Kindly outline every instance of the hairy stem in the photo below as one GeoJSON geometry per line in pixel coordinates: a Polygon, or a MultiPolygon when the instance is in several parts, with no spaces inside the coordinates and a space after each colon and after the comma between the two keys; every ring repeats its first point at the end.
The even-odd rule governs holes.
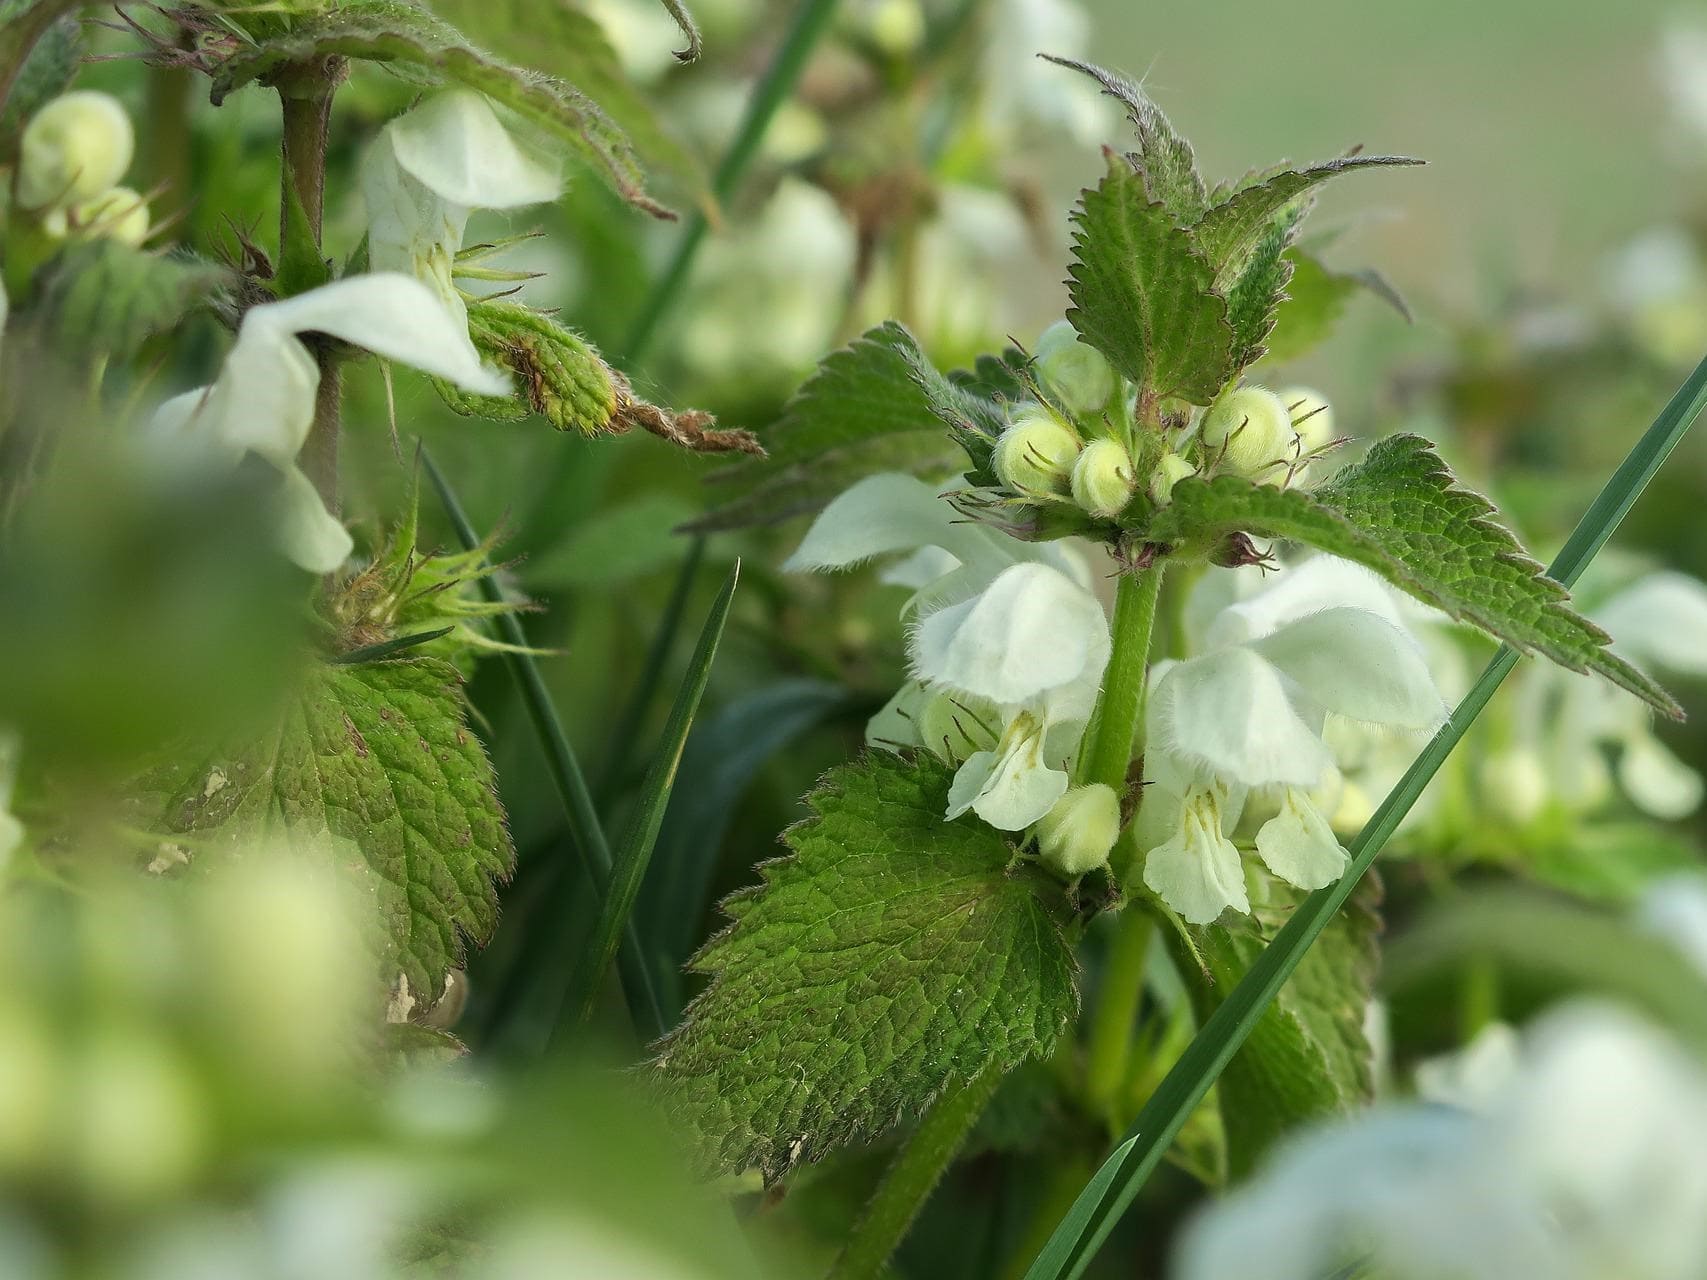
{"type": "Polygon", "coordinates": [[[1101,696],[1080,753],[1079,780],[1083,783],[1103,783],[1124,794],[1144,704],[1150,644],[1163,568],[1159,562],[1148,569],[1122,575],[1117,588],[1112,651],[1101,696]]]}
{"type": "Polygon", "coordinates": [[[1086,1094],[1092,1108],[1118,1132],[1123,1118],[1116,1114],[1129,1068],[1134,1027],[1142,999],[1145,968],[1156,921],[1148,911],[1134,904],[1120,913],[1115,922],[1116,932],[1105,963],[1101,987],[1091,1018],[1086,1071],[1086,1094]]]}
{"type": "Polygon", "coordinates": [[[831,1270],[829,1280],[875,1280],[912,1223],[998,1087],[1004,1073],[992,1063],[961,1088],[945,1093],[931,1106],[895,1158],[867,1204],[851,1238],[831,1270]]]}
{"type": "MultiPolygon", "coordinates": [[[[282,108],[282,156],[280,240],[281,260],[285,259],[297,212],[306,219],[306,229],[318,251],[322,238],[326,157],[332,101],[337,83],[337,69],[321,64],[300,67],[279,82],[282,108]]],[[[301,466],[333,515],[339,514],[338,461],[341,420],[341,381],[335,359],[328,348],[315,352],[321,375],[313,423],[301,454],[301,466]]]]}

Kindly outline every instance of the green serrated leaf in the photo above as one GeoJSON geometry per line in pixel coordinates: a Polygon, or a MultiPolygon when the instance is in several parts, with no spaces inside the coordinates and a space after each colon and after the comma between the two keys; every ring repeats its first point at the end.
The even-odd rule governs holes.
{"type": "Polygon", "coordinates": [[[225,269],[184,255],[163,256],[139,250],[105,237],[68,244],[37,276],[32,287],[30,313],[44,338],[66,351],[121,360],[128,359],[149,336],[169,329],[229,279],[225,269]]]}
{"type": "Polygon", "coordinates": [[[1314,493],[1255,484],[1235,476],[1181,481],[1146,533],[1157,542],[1210,542],[1236,531],[1300,541],[1370,567],[1400,588],[1526,653],[1539,653],[1574,671],[1595,671],[1675,718],[1683,714],[1674,700],[1649,677],[1607,649],[1610,636],[1570,607],[1568,592],[1527,555],[1515,537],[1492,518],[1496,511],[1484,497],[1457,485],[1454,475],[1426,439],[1405,433],[1377,442],[1362,462],[1343,469],[1314,493]]]}
{"type": "MultiPolygon", "coordinates": [[[[1352,1109],[1373,1097],[1373,1054],[1362,1030],[1378,967],[1377,939],[1380,929],[1378,880],[1370,879],[1323,932],[1221,1076],[1218,1087],[1230,1176],[1236,1181],[1249,1173],[1276,1141],[1299,1124],[1352,1109]]],[[[1195,941],[1207,972],[1186,968],[1201,1023],[1248,970],[1303,895],[1273,881],[1268,905],[1249,916],[1200,930],[1195,941]]]]}
{"type": "Polygon", "coordinates": [[[0,28],[17,34],[18,48],[6,47],[0,53],[0,82],[14,65],[9,93],[3,95],[4,110],[0,112],[0,155],[13,144],[23,125],[39,108],[68,87],[83,53],[82,29],[76,17],[55,15],[78,6],[73,3],[38,4],[36,0],[0,0],[0,28]],[[26,27],[41,27],[31,42],[26,42],[26,27]],[[32,9],[32,22],[19,21],[32,9]],[[21,57],[21,62],[13,64],[11,59],[21,57]]]}
{"type": "Polygon", "coordinates": [[[142,784],[142,792],[160,803],[151,827],[191,848],[196,859],[240,850],[250,840],[287,832],[297,840],[354,848],[371,871],[393,951],[385,960],[408,984],[406,993],[427,1004],[439,998],[449,969],[461,961],[467,944],[484,945],[498,919],[496,883],[508,877],[515,857],[486,750],[467,728],[460,677],[452,666],[436,659],[414,658],[352,666],[315,665],[268,738],[199,761],[192,767],[164,766],[142,784]]]}
{"type": "Polygon", "coordinates": [[[916,372],[925,364],[911,333],[892,320],[867,331],[849,345],[829,355],[789,402],[780,421],[760,435],[769,456],[740,466],[715,478],[741,490],[690,526],[704,532],[777,522],[819,509],[860,478],[882,471],[900,471],[925,477],[941,477],[956,469],[962,458],[916,372]]]}
{"type": "Polygon", "coordinates": [[[1361,169],[1417,165],[1424,162],[1407,157],[1352,155],[1298,169],[1285,169],[1244,187],[1207,211],[1191,229],[1198,248],[1216,265],[1219,282],[1225,286],[1236,277],[1267,236],[1270,226],[1299,198],[1336,175],[1361,169]]]}
{"type": "Polygon", "coordinates": [[[987,1065],[1003,1071],[1048,1053],[1076,1010],[1075,961],[1060,929],[1022,872],[1009,873],[1012,852],[1000,836],[976,822],[942,820],[951,771],[930,757],[914,762],[880,753],[832,771],[807,800],[815,815],[786,834],[793,856],[761,866],[765,883],[725,902],[734,924],[704,947],[694,963],[713,983],[689,1008],[684,1024],[662,1043],[654,1067],[679,1119],[701,1144],[708,1165],[727,1169],[760,1168],[770,1180],[847,1142],[867,1140],[926,1108],[937,1095],[975,1078],[987,1065]]]}
{"type": "Polygon", "coordinates": [[[474,48],[453,26],[408,0],[358,0],[335,9],[295,16],[290,30],[239,48],[214,69],[211,97],[216,106],[232,91],[297,65],[334,56],[414,67],[483,93],[564,144],[605,179],[626,201],[657,216],[673,217],[646,194],[642,172],[627,136],[582,90],[564,81],[523,69],[474,48]]]}
{"type": "Polygon", "coordinates": [[[436,11],[478,43],[511,62],[553,75],[581,90],[626,132],[644,163],[687,184],[699,201],[709,200],[708,179],[702,159],[670,130],[639,87],[624,73],[614,47],[594,17],[564,0],[433,0],[436,11]]]}
{"type": "Polygon", "coordinates": [[[1090,76],[1101,86],[1103,93],[1121,103],[1138,136],[1138,151],[1130,158],[1143,172],[1148,193],[1168,210],[1173,219],[1183,225],[1195,222],[1208,206],[1204,183],[1196,168],[1194,153],[1188,142],[1175,132],[1167,118],[1138,85],[1124,77],[1085,62],[1045,55],[1051,61],[1090,76]]]}
{"type": "Polygon", "coordinates": [[[1275,325],[1278,308],[1282,305],[1295,266],[1286,258],[1286,250],[1302,217],[1274,221],[1249,257],[1228,296],[1228,319],[1234,331],[1234,365],[1241,370],[1264,355],[1266,339],[1275,325]]]}
{"type": "Polygon", "coordinates": [[[1306,354],[1329,336],[1351,298],[1364,290],[1388,303],[1408,324],[1412,317],[1402,298],[1384,278],[1372,270],[1345,272],[1331,270],[1312,254],[1294,245],[1283,255],[1294,269],[1275,314],[1275,323],[1266,340],[1266,357],[1273,361],[1288,361],[1306,354]]]}
{"type": "Polygon", "coordinates": [[[1195,404],[1209,404],[1233,372],[1234,333],[1227,318],[1227,304],[1214,290],[1214,269],[1163,204],[1151,199],[1139,174],[1120,158],[1112,156],[1107,175],[1095,189],[1085,191],[1073,216],[1074,261],[1069,270],[1070,320],[1087,343],[1101,351],[1113,367],[1153,397],[1177,397],[1195,404]]]}

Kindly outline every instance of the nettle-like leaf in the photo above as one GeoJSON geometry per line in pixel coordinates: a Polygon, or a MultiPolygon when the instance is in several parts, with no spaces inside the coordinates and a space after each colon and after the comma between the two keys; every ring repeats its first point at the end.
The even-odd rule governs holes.
{"type": "Polygon", "coordinates": [[[585,436],[618,435],[639,427],[684,448],[700,452],[738,452],[763,454],[756,438],[746,431],[715,428],[713,416],[696,410],[674,411],[653,405],[635,395],[629,380],[603,360],[596,347],[549,315],[512,301],[486,300],[469,304],[469,336],[484,357],[515,375],[517,394],[497,397],[469,394],[444,381],[434,383],[448,406],[460,414],[513,422],[535,412],[560,431],[575,431],[585,436]]]}
{"type": "Polygon", "coordinates": [[[1089,76],[1101,86],[1103,93],[1121,103],[1138,137],[1138,149],[1129,157],[1134,166],[1141,170],[1151,197],[1164,206],[1176,222],[1183,224],[1195,222],[1208,206],[1203,180],[1197,171],[1194,154],[1188,142],[1175,131],[1163,112],[1136,84],[1124,77],[1085,62],[1045,55],[1046,59],[1089,76]]]}
{"type": "Polygon", "coordinates": [[[295,841],[355,850],[370,871],[392,950],[386,959],[400,998],[429,1004],[441,995],[448,971],[462,960],[466,944],[484,945],[498,916],[496,885],[512,871],[514,853],[487,754],[467,726],[461,678],[451,664],[432,658],[413,657],[355,665],[313,664],[271,735],[181,766],[161,766],[140,789],[159,806],[150,825],[192,862],[240,850],[253,839],[287,833],[295,841]]]}
{"type": "MultiPolygon", "coordinates": [[[[789,402],[780,421],[759,434],[768,456],[719,474],[713,481],[740,490],[691,526],[703,532],[777,522],[819,509],[862,477],[884,471],[899,471],[927,478],[946,476],[964,461],[936,407],[952,395],[945,380],[931,369],[908,330],[891,320],[864,333],[851,344],[829,355],[789,402]],[[924,386],[925,376],[933,376],[937,399],[924,386]]],[[[993,427],[1001,407],[963,387],[958,403],[993,427]]]]}
{"type": "Polygon", "coordinates": [[[1154,542],[1211,545],[1236,532],[1296,540],[1368,566],[1411,595],[1527,653],[1539,653],[1572,670],[1597,672],[1675,718],[1682,714],[1674,700],[1649,677],[1607,649],[1610,636],[1570,607],[1568,591],[1545,574],[1512,534],[1493,518],[1497,512],[1483,496],[1462,487],[1425,438],[1403,433],[1375,443],[1363,461],[1345,468],[1314,492],[1256,484],[1235,476],[1182,480],[1143,534],[1154,542]]]}
{"type": "Polygon", "coordinates": [[[1266,339],[1266,357],[1273,361],[1288,361],[1306,354],[1329,336],[1351,298],[1364,291],[1384,301],[1409,323],[1411,314],[1395,288],[1378,273],[1368,269],[1343,272],[1330,269],[1315,256],[1296,245],[1286,250],[1284,257],[1293,269],[1274,314],[1274,323],[1266,339]]]}
{"type": "Polygon", "coordinates": [[[225,269],[186,255],[163,255],[146,252],[104,237],[71,243],[41,270],[33,282],[27,309],[36,332],[61,351],[127,360],[149,336],[169,329],[231,278],[225,269]]]}
{"type": "Polygon", "coordinates": [[[1233,359],[1236,367],[1243,368],[1261,357],[1266,350],[1265,343],[1276,322],[1277,313],[1294,270],[1294,264],[1286,256],[1286,250],[1296,232],[1302,213],[1298,217],[1273,222],[1245,264],[1228,297],[1228,318],[1235,335],[1233,359]]]}
{"type": "MultiPolygon", "coordinates": [[[[1221,1076],[1217,1086],[1226,1144],[1228,1172],[1235,1180],[1247,1174],[1278,1139],[1301,1124],[1367,1104],[1373,1094],[1373,1055],[1363,1029],[1378,967],[1380,883],[1371,876],[1324,931],[1221,1076]]],[[[1184,966],[1200,1024],[1234,986],[1268,944],[1302,894],[1266,877],[1268,902],[1253,913],[1198,930],[1194,938],[1205,970],[1184,966]]]]}
{"type": "Polygon", "coordinates": [[[648,166],[671,175],[689,186],[700,200],[708,199],[708,180],[702,159],[674,134],[623,70],[613,45],[592,15],[564,0],[433,0],[434,9],[477,43],[513,63],[553,75],[581,90],[626,132],[639,156],[648,166]]]}
{"type": "Polygon", "coordinates": [[[75,10],[76,4],[58,3],[42,14],[37,0],[0,0],[0,28],[15,34],[16,46],[0,48],[0,86],[9,82],[9,92],[4,92],[4,107],[0,114],[0,153],[15,141],[17,132],[34,112],[68,87],[84,51],[80,22],[65,10],[75,10]],[[43,24],[34,39],[26,44],[25,14],[36,9],[31,25],[43,24]]]}
{"type": "MultiPolygon", "coordinates": [[[[770,1180],[845,1143],[870,1139],[923,1110],[941,1093],[964,1085],[991,1063],[1004,1070],[1048,1053],[1076,1011],[1075,962],[1058,919],[1025,869],[1010,869],[1014,852],[998,834],[973,820],[942,820],[952,771],[931,757],[910,761],[880,753],[832,771],[807,799],[814,815],[784,835],[793,856],[761,865],[764,884],[725,901],[734,923],[699,952],[693,968],[712,976],[711,986],[689,1006],[684,1023],[660,1044],[653,1071],[677,1118],[699,1143],[708,1167],[735,1170],[756,1167],[770,1180]]],[[[1060,903],[1058,886],[1042,890],[1060,903]]]]}
{"type": "Polygon", "coordinates": [[[1219,285],[1228,289],[1263,243],[1275,222],[1302,198],[1324,182],[1343,173],[1370,168],[1417,165],[1424,162],[1407,157],[1352,155],[1298,169],[1282,168],[1231,194],[1208,210],[1191,229],[1198,248],[1216,265],[1219,285]]]}
{"type": "Polygon", "coordinates": [[[1224,299],[1214,291],[1215,271],[1164,203],[1151,197],[1144,179],[1125,159],[1110,153],[1108,173],[1096,188],[1085,191],[1073,216],[1074,260],[1069,270],[1070,321],[1087,343],[1101,351],[1113,367],[1153,397],[1178,397],[1200,405],[1209,403],[1236,369],[1233,360],[1235,340],[1224,299]]]}
{"type": "Polygon", "coordinates": [[[239,48],[213,68],[212,99],[217,106],[232,91],[257,80],[265,83],[297,66],[338,57],[406,66],[479,91],[560,142],[602,176],[626,201],[657,216],[674,217],[646,194],[643,175],[631,144],[619,126],[581,89],[565,81],[520,68],[473,47],[453,26],[409,0],[354,0],[333,10],[294,16],[290,30],[239,48]]]}

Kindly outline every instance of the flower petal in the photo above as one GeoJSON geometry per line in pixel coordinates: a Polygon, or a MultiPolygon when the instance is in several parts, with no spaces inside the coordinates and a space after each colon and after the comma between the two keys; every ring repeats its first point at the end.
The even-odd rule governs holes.
{"type": "Polygon", "coordinates": [[[1349,860],[1326,820],[1299,788],[1286,787],[1279,814],[1262,825],[1255,838],[1256,851],[1268,868],[1275,874],[1300,889],[1313,890],[1335,881],[1344,873],[1349,860]]]}
{"type": "Polygon", "coordinates": [[[293,562],[312,573],[323,574],[335,572],[347,560],[353,549],[353,541],[344,526],[330,513],[310,480],[299,468],[291,467],[284,472],[279,533],[283,549],[293,562]]]}
{"type": "Polygon", "coordinates": [[[527,146],[502,122],[486,97],[471,90],[453,89],[435,95],[386,126],[396,159],[403,171],[447,202],[472,208],[506,209],[555,201],[564,187],[561,161],[538,148],[527,146]]]}
{"type": "Polygon", "coordinates": [[[1614,597],[1593,615],[1595,621],[1613,635],[1619,650],[1638,663],[1659,667],[1686,674],[1707,675],[1707,585],[1681,573],[1666,571],[1650,574],[1614,597]]]}
{"type": "Polygon", "coordinates": [[[1270,580],[1271,585],[1221,610],[1207,628],[1207,642],[1211,648],[1241,643],[1272,633],[1283,626],[1326,609],[1349,606],[1373,612],[1397,627],[1403,622],[1393,591],[1374,572],[1342,558],[1319,554],[1285,570],[1270,580]]]}
{"type": "Polygon", "coordinates": [[[467,334],[428,287],[410,276],[390,271],[346,278],[283,301],[254,308],[245,319],[244,328],[260,325],[275,333],[322,332],[382,356],[445,379],[478,394],[501,395],[511,389],[507,377],[483,366],[467,334]]]}
{"type": "Polygon", "coordinates": [[[919,724],[923,709],[933,695],[916,681],[907,681],[885,705],[868,720],[864,738],[868,745],[895,751],[920,745],[922,741],[919,724]]]}
{"type": "Polygon", "coordinates": [[[1180,811],[1180,827],[1169,840],[1149,850],[1144,862],[1143,882],[1191,924],[1209,924],[1230,907],[1248,913],[1249,905],[1242,864],[1237,848],[1223,835],[1220,803],[1212,787],[1194,787],[1187,793],[1180,811]]]}
{"type": "Polygon", "coordinates": [[[927,615],[912,632],[909,645],[917,677],[975,694],[1000,704],[1016,705],[1070,682],[1100,679],[1110,650],[1106,618],[1096,598],[1059,571],[1038,563],[1014,565],[1000,573],[978,597],[927,615]]]}
{"type": "Polygon", "coordinates": [[[1278,671],[1261,655],[1245,647],[1230,647],[1171,667],[1155,687],[1149,712],[1156,745],[1233,782],[1253,786],[1283,784],[1314,786],[1333,762],[1323,742],[1292,706],[1278,671]]]}
{"type": "Polygon", "coordinates": [[[1626,739],[1617,763],[1618,782],[1634,804],[1647,813],[1664,821],[1679,821],[1695,812],[1702,802],[1704,786],[1700,774],[1685,764],[1646,729],[1626,739]]]}
{"type": "Polygon", "coordinates": [[[1416,643],[1394,623],[1362,608],[1335,607],[1286,624],[1249,645],[1300,686],[1310,698],[1326,709],[1358,720],[1413,729],[1434,728],[1448,711],[1416,643]]]}
{"type": "Polygon", "coordinates": [[[292,466],[312,426],[320,373],[313,356],[291,331],[270,321],[264,313],[275,303],[252,308],[239,328],[237,339],[204,403],[184,430],[195,433],[217,450],[239,456],[250,450],[282,469],[292,466]]]}
{"type": "Polygon", "coordinates": [[[966,522],[943,497],[941,488],[904,474],[884,473],[864,478],[832,501],[815,520],[799,547],[782,566],[787,573],[847,569],[879,555],[922,548],[938,548],[962,564],[977,566],[989,579],[1018,557],[1002,549],[993,531],[966,522]]]}
{"type": "Polygon", "coordinates": [[[998,830],[1020,831],[1044,817],[1069,788],[1069,776],[1063,771],[1050,768],[1045,759],[1043,725],[1034,717],[1024,712],[1009,725],[995,751],[978,752],[967,758],[950,789],[948,818],[953,818],[970,808],[998,830]]]}

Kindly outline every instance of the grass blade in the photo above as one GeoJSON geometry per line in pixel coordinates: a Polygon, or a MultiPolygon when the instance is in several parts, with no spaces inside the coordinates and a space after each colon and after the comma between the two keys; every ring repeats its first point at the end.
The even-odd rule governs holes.
{"type": "MultiPolygon", "coordinates": [[[[508,611],[496,614],[495,622],[511,649],[504,653],[544,752],[547,768],[563,806],[568,827],[590,881],[601,898],[606,895],[612,867],[610,851],[579,761],[561,725],[518,618],[508,611]]],[[[624,993],[636,1029],[644,1040],[656,1039],[665,1030],[650,974],[632,927],[624,932],[619,960],[624,993]]],[[[465,550],[474,550],[482,545],[449,483],[423,446],[420,459],[465,550]]],[[[502,592],[490,574],[478,579],[479,588],[488,603],[503,603],[502,592]]]]}
{"type": "MultiPolygon", "coordinates": [[[[1446,758],[1517,662],[1518,653],[1502,646],[1464,698],[1352,843],[1348,872],[1337,882],[1311,894],[1212,1015],[1141,1110],[1120,1147],[1104,1162],[1028,1270],[1024,1280],[1077,1280],[1191,1114],[1243,1043],[1316,937],[1341,907],[1446,758]]],[[[1707,403],[1707,361],[1703,359],[1601,491],[1549,569],[1550,575],[1569,587],[1604,544],[1707,403]]]]}
{"type": "Polygon", "coordinates": [[[378,661],[426,644],[450,634],[456,628],[445,627],[379,642],[329,657],[326,661],[331,665],[359,665],[378,661]]]}
{"type": "Polygon", "coordinates": [[[740,564],[737,560],[710,611],[643,784],[603,900],[598,923],[571,970],[566,1007],[579,1022],[587,1017],[625,928],[632,930],[631,916],[663,819],[687,737],[705,689],[738,583],[740,564]]]}

